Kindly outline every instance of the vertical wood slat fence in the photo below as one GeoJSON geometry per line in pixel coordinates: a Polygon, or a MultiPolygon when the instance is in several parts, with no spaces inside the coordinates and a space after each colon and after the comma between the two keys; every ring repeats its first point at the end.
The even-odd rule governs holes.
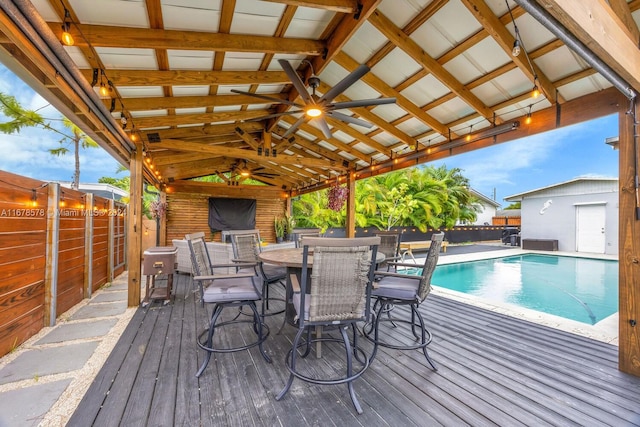
{"type": "Polygon", "coordinates": [[[78,303],[125,270],[125,237],[126,205],[86,193],[66,188],[61,188],[59,184],[40,181],[0,171],[0,357],[6,354],[45,327],[54,325],[57,317],[78,303]]]}

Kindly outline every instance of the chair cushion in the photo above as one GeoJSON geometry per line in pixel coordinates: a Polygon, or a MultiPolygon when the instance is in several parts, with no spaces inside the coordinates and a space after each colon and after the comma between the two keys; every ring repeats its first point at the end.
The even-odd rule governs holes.
{"type": "Polygon", "coordinates": [[[268,279],[282,278],[286,278],[286,271],[287,273],[286,267],[276,265],[272,264],[263,263],[262,266],[264,273],[268,279]]]}
{"type": "Polygon", "coordinates": [[[406,300],[412,300],[416,299],[420,280],[416,280],[415,276],[411,276],[414,278],[408,278],[387,276],[383,278],[377,283],[377,287],[373,289],[372,296],[406,300]]]}
{"type": "MultiPolygon", "coordinates": [[[[300,311],[301,305],[300,307],[301,299],[301,293],[299,292],[294,292],[292,297],[293,303],[294,306],[297,314],[299,315],[301,310],[300,311]]],[[[311,295],[307,294],[305,298],[305,320],[309,320],[309,312],[311,300],[311,295]]]]}
{"type": "Polygon", "coordinates": [[[203,300],[207,303],[215,303],[235,301],[246,300],[259,300],[261,296],[254,285],[254,280],[257,277],[241,277],[243,278],[222,279],[216,280],[204,291],[203,300]]]}

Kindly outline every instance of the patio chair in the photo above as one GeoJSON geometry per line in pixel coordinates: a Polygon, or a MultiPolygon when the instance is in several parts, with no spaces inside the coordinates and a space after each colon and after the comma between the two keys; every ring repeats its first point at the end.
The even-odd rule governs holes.
{"type": "MultiPolygon", "coordinates": [[[[438,369],[429,356],[427,348],[432,339],[432,334],[427,328],[419,309],[420,304],[426,299],[431,290],[431,279],[437,263],[444,233],[432,234],[431,244],[420,275],[411,275],[398,272],[375,271],[376,280],[372,294],[375,299],[373,321],[363,328],[364,335],[375,344],[371,357],[372,361],[375,357],[379,346],[400,350],[410,350],[421,349],[434,371],[438,369]],[[390,322],[394,328],[397,323],[409,325],[412,333],[417,342],[413,344],[394,344],[380,339],[380,326],[381,322],[390,322]],[[410,320],[391,315],[398,312],[392,308],[405,305],[410,308],[410,320]],[[384,312],[388,315],[383,319],[384,312]]],[[[403,267],[415,269],[416,265],[411,263],[391,263],[394,268],[403,267]]]]}
{"type": "MultiPolygon", "coordinates": [[[[285,290],[286,267],[279,266],[262,262],[259,258],[259,255],[262,250],[260,243],[260,235],[258,230],[239,230],[228,233],[231,239],[234,257],[232,261],[239,264],[251,263],[256,274],[261,278],[263,283],[262,290],[264,297],[262,301],[262,315],[276,315],[284,312],[284,308],[274,312],[268,313],[270,300],[276,300],[284,302],[284,298],[270,298],[269,293],[269,289],[272,284],[279,283],[285,290]]],[[[247,272],[247,266],[238,266],[237,272],[247,272]]]]}
{"type": "Polygon", "coordinates": [[[402,234],[402,231],[376,231],[375,235],[381,238],[381,240],[378,251],[385,255],[385,260],[381,263],[378,264],[377,269],[382,269],[386,268],[388,272],[392,266],[391,262],[397,262],[400,258],[400,246],[402,234]]]}
{"type": "Polygon", "coordinates": [[[295,233],[295,246],[296,248],[300,248],[302,247],[301,242],[303,237],[320,237],[322,236],[321,229],[301,229],[295,233]]]}
{"type": "MultiPolygon", "coordinates": [[[[213,265],[211,261],[204,238],[204,232],[185,235],[191,253],[194,276],[193,280],[198,283],[202,304],[213,304],[211,319],[208,327],[198,336],[197,341],[198,346],[206,351],[206,355],[195,377],[200,377],[210,360],[212,353],[226,353],[243,350],[258,346],[262,355],[266,361],[270,363],[272,359],[264,352],[263,343],[269,334],[269,330],[257,309],[255,302],[261,299],[260,280],[253,271],[246,274],[213,274],[213,268],[237,266],[236,264],[213,265]],[[235,323],[251,323],[253,332],[257,335],[256,340],[243,346],[233,347],[214,347],[213,339],[216,330],[235,323]],[[252,320],[244,320],[220,321],[222,312],[227,307],[242,307],[249,306],[253,313],[252,320]],[[202,340],[206,333],[206,341],[202,340]]],[[[246,269],[251,265],[245,265],[246,269]]]]}
{"type": "Polygon", "coordinates": [[[302,268],[299,281],[295,274],[289,275],[294,289],[293,302],[297,315],[298,331],[285,358],[285,363],[290,373],[289,379],[281,392],[277,395],[276,400],[280,400],[287,394],[295,377],[314,384],[326,385],[347,384],[351,399],[356,410],[360,415],[363,411],[354,392],[353,383],[369,366],[369,359],[358,343],[358,334],[355,327],[356,322],[368,319],[370,314],[370,294],[377,249],[380,239],[376,237],[358,238],[312,238],[304,237],[302,268]],[[346,357],[346,374],[338,378],[323,378],[315,373],[326,371],[326,367],[318,369],[300,369],[298,357],[304,359],[308,365],[315,365],[307,356],[311,353],[312,344],[319,342],[342,343],[346,357]],[[319,336],[312,338],[311,331],[313,327],[338,327],[341,337],[319,336]],[[354,355],[360,366],[354,372],[353,361],[354,355]],[[351,329],[353,345],[349,338],[347,329],[351,329]],[[298,351],[304,346],[301,355],[298,351]]]}

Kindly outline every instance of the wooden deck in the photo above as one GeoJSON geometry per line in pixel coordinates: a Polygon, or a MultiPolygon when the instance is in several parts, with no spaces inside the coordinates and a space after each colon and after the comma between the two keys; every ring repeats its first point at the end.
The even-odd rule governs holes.
{"type": "MultiPolygon", "coordinates": [[[[256,348],[214,357],[200,380],[194,376],[203,353],[195,345],[195,334],[207,324],[207,314],[197,303],[189,276],[177,275],[175,302],[166,306],[155,305],[139,309],[69,422],[69,426],[169,426],[174,425],[197,426],[297,426],[316,425],[409,426],[461,425],[540,426],[546,425],[627,426],[640,424],[640,379],[617,371],[617,347],[501,315],[440,297],[432,296],[421,306],[435,336],[429,352],[440,369],[433,373],[419,351],[401,352],[382,349],[371,367],[354,384],[365,414],[357,415],[351,404],[346,386],[316,386],[297,380],[288,395],[278,403],[274,397],[281,389],[288,374],[283,359],[295,330],[288,326],[280,336],[275,334],[281,318],[276,316],[267,319],[272,331],[265,345],[274,362],[267,365],[256,348]]],[[[320,361],[321,369],[330,369],[339,356],[328,345],[320,361]]],[[[231,343],[242,341],[245,332],[227,333],[224,338],[231,343]]]]}

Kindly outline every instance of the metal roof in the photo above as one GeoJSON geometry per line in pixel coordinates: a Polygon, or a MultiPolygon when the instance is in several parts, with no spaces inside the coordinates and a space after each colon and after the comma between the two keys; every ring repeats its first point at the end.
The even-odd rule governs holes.
{"type": "MultiPolygon", "coordinates": [[[[247,168],[254,179],[288,190],[304,190],[350,172],[358,177],[391,169],[396,161],[405,166],[452,154],[454,150],[479,140],[502,142],[502,133],[516,130],[526,136],[526,117],[613,87],[611,82],[513,0],[384,0],[380,1],[200,0],[32,0],[33,7],[23,0],[0,6],[20,29],[28,21],[48,44],[60,39],[64,19],[76,43],[72,46],[50,47],[66,70],[55,70],[57,78],[82,76],[78,85],[91,91],[83,102],[60,101],[63,113],[77,115],[94,138],[125,164],[128,154],[140,142],[147,159],[145,176],[160,185],[215,173],[234,186],[246,180],[239,172],[247,168]],[[279,63],[280,58],[288,60],[307,84],[312,71],[322,80],[317,92],[320,96],[363,63],[372,69],[334,101],[395,97],[395,104],[340,111],[373,124],[372,129],[328,118],[332,136],[327,138],[313,120],[300,126],[292,136],[283,137],[298,117],[289,115],[256,121],[262,116],[288,110],[288,106],[231,92],[235,89],[300,102],[300,97],[279,63]],[[90,121],[92,114],[105,114],[104,128],[90,121]],[[98,89],[102,83],[110,89],[109,96],[100,99],[98,89]],[[523,50],[518,57],[511,54],[516,37],[523,50]],[[542,92],[536,99],[531,93],[534,86],[542,92]]],[[[31,69],[27,60],[15,57],[12,43],[24,51],[21,37],[35,39],[36,35],[0,34],[1,57],[16,71],[15,59],[34,84],[58,97],[56,77],[46,79],[31,69]]],[[[638,22],[640,1],[629,2],[629,15],[638,22]]]]}
{"type": "Polygon", "coordinates": [[[600,177],[590,176],[588,177],[579,177],[566,181],[535,189],[520,193],[505,197],[504,200],[510,202],[520,201],[523,197],[532,195],[537,193],[541,193],[548,190],[555,189],[562,187],[566,187],[577,183],[596,182],[600,183],[607,182],[616,183],[615,189],[617,189],[618,178],[610,177],[600,177]]]}

